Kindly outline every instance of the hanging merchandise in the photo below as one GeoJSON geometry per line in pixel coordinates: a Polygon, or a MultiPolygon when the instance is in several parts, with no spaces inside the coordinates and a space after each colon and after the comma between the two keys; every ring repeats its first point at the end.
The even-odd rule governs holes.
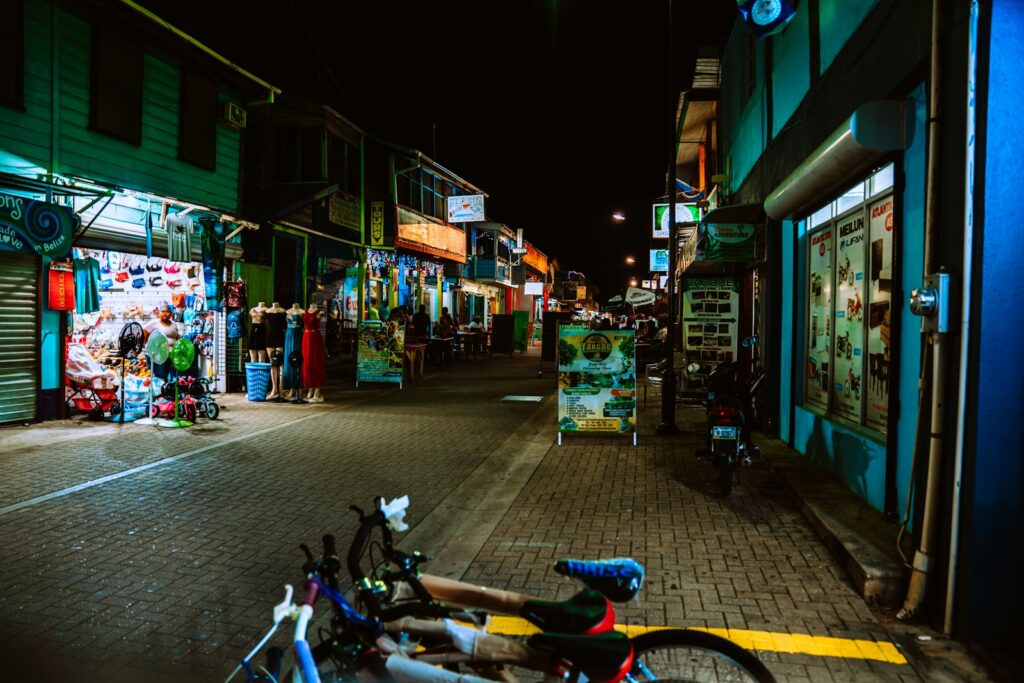
{"type": "MultiPolygon", "coordinates": [[[[99,263],[95,258],[88,257],[74,260],[73,265],[75,284],[75,309],[79,314],[92,313],[100,310],[99,292],[100,284],[100,268],[99,263]]],[[[108,278],[107,283],[111,282],[108,278]]]]}
{"type": "Polygon", "coordinates": [[[48,304],[50,309],[62,311],[67,311],[76,309],[74,278],[74,269],[72,263],[63,261],[50,263],[48,283],[48,304]]]}
{"type": "Polygon", "coordinates": [[[191,238],[193,230],[193,221],[191,216],[179,214],[169,214],[165,222],[167,233],[167,244],[168,258],[172,261],[186,262],[191,261],[191,238]]]}
{"type": "Polygon", "coordinates": [[[206,287],[207,310],[222,311],[222,297],[225,250],[225,227],[222,222],[211,216],[207,216],[200,219],[201,231],[201,240],[204,276],[206,287]]]}
{"type": "Polygon", "coordinates": [[[225,295],[226,305],[230,308],[241,308],[245,306],[246,296],[246,285],[244,280],[231,281],[225,284],[225,295]]]}

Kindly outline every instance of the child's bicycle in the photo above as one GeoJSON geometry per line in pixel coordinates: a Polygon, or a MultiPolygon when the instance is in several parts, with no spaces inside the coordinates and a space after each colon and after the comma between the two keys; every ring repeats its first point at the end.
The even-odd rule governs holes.
{"type": "Polygon", "coordinates": [[[615,614],[611,601],[624,602],[636,596],[642,586],[643,568],[633,560],[583,561],[559,560],[555,572],[579,579],[587,587],[567,601],[549,602],[514,593],[423,574],[419,568],[428,558],[417,552],[408,555],[392,547],[392,532],[408,529],[403,520],[408,501],[405,497],[388,503],[377,497],[375,511],[368,515],[353,507],[360,516],[360,526],[347,557],[347,566],[355,584],[358,608],[339,591],[338,576],[341,567],[332,536],[323,537],[323,557],[316,561],[307,547],[305,595],[298,605],[291,602],[292,590],[288,585],[285,600],[274,608],[274,625],[227,680],[244,668],[250,681],[278,680],[281,657],[272,649],[270,666],[258,675],[250,663],[286,617],[296,621],[292,644],[296,665],[289,678],[293,683],[326,680],[476,683],[517,680],[510,667],[538,672],[544,681],[637,682],[658,680],[775,682],[770,672],[753,654],[730,641],[702,631],[683,629],[656,630],[632,638],[614,630],[615,614]],[[543,631],[527,638],[512,638],[486,633],[491,613],[518,615],[543,631]],[[322,594],[334,607],[328,631],[313,647],[306,639],[315,604],[322,594]],[[360,563],[370,557],[370,574],[365,573],[360,563]]]}

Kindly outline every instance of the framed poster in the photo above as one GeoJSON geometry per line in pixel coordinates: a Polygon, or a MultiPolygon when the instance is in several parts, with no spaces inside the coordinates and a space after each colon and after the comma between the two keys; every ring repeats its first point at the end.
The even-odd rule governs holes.
{"type": "Polygon", "coordinates": [[[834,327],[832,399],[832,410],[840,416],[860,424],[862,412],[862,384],[865,331],[865,230],[864,211],[859,209],[851,215],[836,220],[837,243],[834,270],[836,289],[834,327]]]}
{"type": "Polygon", "coordinates": [[[560,329],[558,345],[558,429],[559,433],[581,432],[636,433],[636,387],[635,332],[631,330],[591,331],[565,326],[560,329]]]}
{"type": "Polygon", "coordinates": [[[831,225],[809,236],[808,316],[805,397],[806,402],[828,410],[830,387],[831,344],[833,324],[832,319],[833,281],[832,277],[833,261],[834,229],[831,225]]]}
{"type": "Polygon", "coordinates": [[[892,196],[869,206],[868,247],[869,266],[867,311],[865,317],[867,324],[867,357],[865,421],[868,426],[883,432],[888,428],[890,346],[891,342],[891,308],[893,263],[894,213],[892,196]]]}
{"type": "Polygon", "coordinates": [[[700,372],[687,374],[687,390],[703,390],[706,386],[707,376],[719,363],[736,361],[738,354],[738,331],[740,282],[738,278],[701,278],[689,277],[682,280],[683,300],[683,348],[688,363],[699,363],[700,372]]]}

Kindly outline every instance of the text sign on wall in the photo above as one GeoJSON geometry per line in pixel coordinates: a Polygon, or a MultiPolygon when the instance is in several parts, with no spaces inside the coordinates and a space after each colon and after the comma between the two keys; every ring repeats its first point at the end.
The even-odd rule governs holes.
{"type": "Polygon", "coordinates": [[[475,222],[485,220],[484,197],[483,193],[473,195],[453,196],[447,197],[448,217],[448,223],[475,222]]]}
{"type": "Polygon", "coordinates": [[[384,202],[375,201],[371,203],[370,217],[371,239],[371,246],[384,246],[384,202]]]}
{"type": "Polygon", "coordinates": [[[669,253],[667,249],[650,249],[650,270],[653,272],[668,272],[669,268],[669,253]]]}
{"type": "Polygon", "coordinates": [[[0,192],[0,250],[8,251],[33,252],[43,256],[62,257],[68,254],[71,248],[72,230],[78,220],[71,211],[65,207],[7,194],[0,192]]]}
{"type": "Polygon", "coordinates": [[[329,203],[329,221],[335,224],[358,231],[360,228],[360,199],[341,190],[330,196],[329,203]]]}
{"type": "Polygon", "coordinates": [[[636,433],[636,393],[635,334],[632,330],[592,331],[562,327],[559,332],[558,351],[559,377],[558,404],[560,432],[636,433]]]}

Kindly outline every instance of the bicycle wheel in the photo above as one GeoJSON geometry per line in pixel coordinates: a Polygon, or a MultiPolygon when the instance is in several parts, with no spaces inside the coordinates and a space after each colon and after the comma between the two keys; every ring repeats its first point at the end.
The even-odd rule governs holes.
{"type": "Polygon", "coordinates": [[[627,680],[637,683],[647,681],[674,681],[700,683],[724,682],[763,683],[775,683],[775,679],[764,664],[752,653],[729,640],[706,632],[686,629],[673,629],[648,633],[632,639],[635,657],[633,667],[627,680]]]}

